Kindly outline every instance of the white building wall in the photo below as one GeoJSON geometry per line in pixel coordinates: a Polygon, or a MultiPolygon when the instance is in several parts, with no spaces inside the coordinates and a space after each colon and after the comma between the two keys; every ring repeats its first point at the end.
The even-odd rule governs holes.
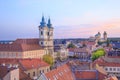
{"type": "Polygon", "coordinates": [[[19,77],[19,69],[15,69],[13,70],[7,73],[9,74],[5,75],[6,76],[2,79],[5,80],[20,80],[19,77]]]}
{"type": "Polygon", "coordinates": [[[120,67],[104,67],[105,70],[108,74],[115,75],[118,77],[120,77],[120,67]]]}

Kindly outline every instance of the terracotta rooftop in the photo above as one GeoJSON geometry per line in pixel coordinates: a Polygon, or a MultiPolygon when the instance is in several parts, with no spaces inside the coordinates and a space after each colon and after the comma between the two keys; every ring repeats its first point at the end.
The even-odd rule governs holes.
{"type": "Polygon", "coordinates": [[[75,74],[76,79],[93,79],[93,80],[97,78],[97,73],[93,71],[76,71],[75,74]],[[86,75],[87,75],[87,76],[86,77],[86,75]]]}
{"type": "Polygon", "coordinates": [[[69,51],[72,52],[83,52],[88,53],[88,50],[85,48],[70,48],[69,51]]]}
{"type": "Polygon", "coordinates": [[[19,52],[33,50],[38,50],[43,48],[39,45],[39,40],[37,39],[19,39],[15,40],[12,44],[0,44],[0,51],[19,51],[19,52]]]}
{"type": "Polygon", "coordinates": [[[37,38],[28,38],[26,39],[18,39],[13,42],[13,44],[39,44],[39,39],[37,38]]]}
{"type": "Polygon", "coordinates": [[[89,71],[85,70],[83,71],[75,71],[75,76],[77,80],[103,80],[106,76],[102,74],[95,70],[87,70],[89,71]]]}
{"type": "Polygon", "coordinates": [[[97,43],[94,41],[82,41],[81,44],[91,45],[95,45],[97,43]]]}
{"type": "Polygon", "coordinates": [[[18,64],[19,68],[23,70],[23,71],[31,69],[33,69],[43,67],[48,66],[50,65],[40,59],[0,59],[0,64],[4,64],[2,63],[8,64],[12,64],[13,65],[18,64]]]}
{"type": "Polygon", "coordinates": [[[0,79],[4,78],[5,76],[6,75],[11,71],[15,69],[15,68],[12,67],[8,69],[8,67],[6,66],[1,66],[0,64],[0,79]]]}
{"type": "Polygon", "coordinates": [[[98,59],[93,62],[93,66],[95,66],[97,64],[101,65],[99,66],[103,66],[116,67],[120,67],[120,63],[113,62],[109,62],[105,61],[102,57],[98,59]]]}
{"type": "MultiPolygon", "coordinates": [[[[8,75],[6,74],[13,70],[17,68],[12,67],[8,69],[8,67],[6,66],[2,66],[1,64],[0,69],[0,78],[2,78],[6,75],[8,75]],[[9,70],[9,71],[8,72],[8,70],[9,70]]],[[[19,76],[20,80],[33,80],[29,77],[27,77],[29,76],[20,69],[19,70],[19,76]]]]}
{"type": "Polygon", "coordinates": [[[2,63],[9,64],[19,64],[19,59],[13,59],[3,58],[5,59],[0,59],[0,64],[4,64],[2,63]]]}
{"type": "Polygon", "coordinates": [[[49,80],[74,80],[73,74],[72,73],[68,65],[67,64],[63,64],[65,65],[60,66],[53,70],[45,74],[48,79],[49,80]]]}
{"type": "Polygon", "coordinates": [[[88,43],[87,41],[87,45],[95,45],[97,43],[93,41],[89,41],[88,43]]]}
{"type": "Polygon", "coordinates": [[[23,72],[20,68],[19,73],[20,80],[33,80],[29,77],[28,76],[25,72],[24,74],[24,70],[23,72]]]}
{"type": "Polygon", "coordinates": [[[24,59],[26,60],[23,59],[21,60],[20,61],[20,62],[24,70],[26,70],[38,68],[43,67],[50,66],[50,65],[43,61],[39,59],[24,59]]]}

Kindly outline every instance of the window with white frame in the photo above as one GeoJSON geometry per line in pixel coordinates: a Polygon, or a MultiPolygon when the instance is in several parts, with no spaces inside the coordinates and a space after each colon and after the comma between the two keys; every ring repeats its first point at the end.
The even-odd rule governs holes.
{"type": "Polygon", "coordinates": [[[110,71],[112,71],[112,68],[109,68],[110,71]]]}

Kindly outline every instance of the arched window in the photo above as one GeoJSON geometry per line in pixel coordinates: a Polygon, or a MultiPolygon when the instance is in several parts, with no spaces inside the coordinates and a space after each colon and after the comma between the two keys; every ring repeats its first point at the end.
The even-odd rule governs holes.
{"type": "Polygon", "coordinates": [[[47,35],[49,36],[50,34],[48,31],[47,35]]]}
{"type": "Polygon", "coordinates": [[[33,72],[33,76],[35,76],[35,72],[33,72]]]}
{"type": "Polygon", "coordinates": [[[43,35],[43,31],[41,31],[41,35],[43,35]]]}
{"type": "Polygon", "coordinates": [[[28,73],[28,77],[30,77],[30,73],[28,73]]]}
{"type": "Polygon", "coordinates": [[[41,45],[43,45],[43,42],[41,42],[41,45]]]}

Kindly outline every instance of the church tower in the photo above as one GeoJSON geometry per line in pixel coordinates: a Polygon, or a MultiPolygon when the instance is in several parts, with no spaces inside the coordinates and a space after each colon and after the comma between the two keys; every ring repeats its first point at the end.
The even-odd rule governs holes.
{"type": "Polygon", "coordinates": [[[101,38],[101,34],[102,33],[98,32],[98,40],[102,39],[101,38]]]}
{"type": "Polygon", "coordinates": [[[40,22],[39,31],[39,42],[40,46],[42,46],[45,50],[46,55],[47,54],[51,54],[51,56],[54,52],[53,45],[53,31],[54,27],[53,29],[50,18],[48,20],[48,24],[46,24],[44,17],[43,15],[42,17],[42,21],[40,22]]]}
{"type": "Polygon", "coordinates": [[[104,37],[105,42],[107,39],[107,35],[106,31],[104,31],[103,35],[104,37]]]}

